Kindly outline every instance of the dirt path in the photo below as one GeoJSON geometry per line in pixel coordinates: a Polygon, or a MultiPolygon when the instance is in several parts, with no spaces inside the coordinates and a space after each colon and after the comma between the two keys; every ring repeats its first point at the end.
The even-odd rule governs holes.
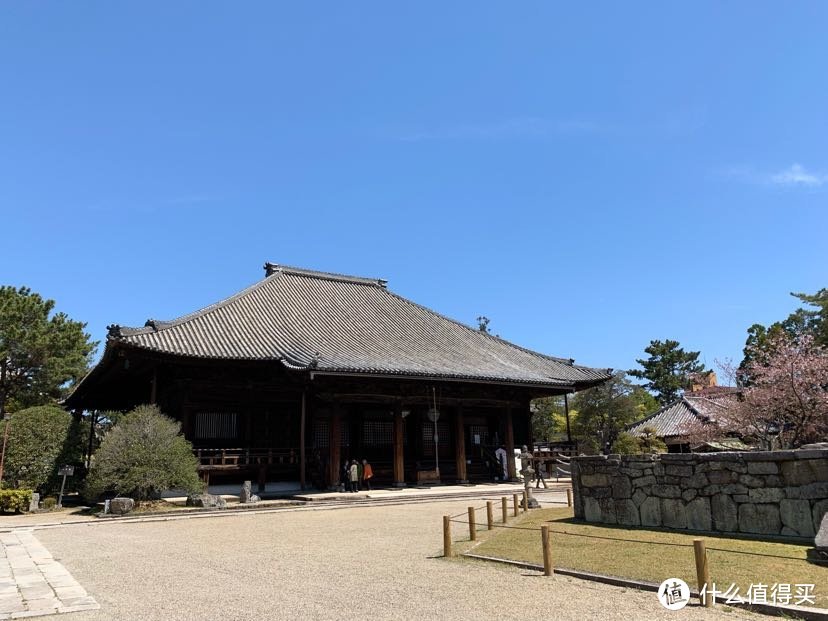
{"type": "Polygon", "coordinates": [[[653,594],[560,577],[549,579],[530,572],[486,563],[441,559],[441,514],[461,512],[470,502],[459,501],[242,515],[168,522],[80,525],[36,532],[39,538],[101,605],[101,611],[74,613],[76,621],[112,619],[132,620],[255,619],[445,619],[450,620],[513,619],[526,616],[520,612],[523,601],[542,619],[719,619],[765,618],[736,611],[711,611],[691,606],[678,613],[663,609],[653,594]]]}

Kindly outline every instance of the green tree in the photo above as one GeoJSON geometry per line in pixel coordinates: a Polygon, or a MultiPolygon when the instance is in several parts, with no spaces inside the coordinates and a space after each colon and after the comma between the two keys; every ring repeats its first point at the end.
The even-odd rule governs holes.
{"type": "Polygon", "coordinates": [[[646,426],[640,430],[641,435],[639,442],[641,452],[650,454],[667,452],[667,446],[657,435],[656,429],[652,427],[646,426]]]}
{"type": "Polygon", "coordinates": [[[664,341],[652,340],[649,346],[645,348],[645,353],[649,354],[648,359],[637,359],[636,361],[644,369],[628,371],[630,375],[639,379],[648,380],[644,387],[654,393],[656,398],[661,405],[665,405],[677,399],[688,386],[691,375],[705,372],[704,365],[697,360],[701,352],[685,351],[678,342],[670,339],[664,341]]]}
{"type": "Polygon", "coordinates": [[[641,452],[640,444],[638,439],[632,435],[626,432],[620,432],[612,447],[611,452],[615,454],[627,455],[632,454],[637,454],[641,452]]]}
{"type": "Polygon", "coordinates": [[[53,313],[55,301],[45,299],[24,286],[19,289],[3,285],[0,289],[0,415],[11,409],[45,404],[62,395],[67,383],[78,380],[87,371],[97,344],[90,341],[90,335],[84,332],[86,324],[74,321],[63,313],[53,313]]]}
{"type": "MultiPolygon", "coordinates": [[[[5,431],[5,426],[9,424],[9,433],[5,456],[3,479],[11,486],[25,487],[45,493],[56,492],[59,486],[58,468],[63,465],[74,465],[80,469],[83,452],[83,434],[80,422],[75,420],[68,412],[56,406],[48,405],[19,410],[0,423],[0,438],[5,431]]],[[[66,483],[72,488],[72,483],[80,478],[82,472],[76,468],[76,476],[66,483]]]]}
{"type": "MultiPolygon", "coordinates": [[[[555,396],[537,399],[532,402],[532,416],[533,436],[536,440],[549,442],[555,437],[566,433],[566,422],[564,400],[563,396],[555,396]]],[[[572,416],[570,411],[570,418],[572,421],[572,416]]]]}
{"type": "Polygon", "coordinates": [[[90,498],[96,498],[108,491],[140,500],[155,498],[162,492],[170,489],[182,489],[189,494],[199,492],[204,489],[197,472],[198,462],[193,453],[191,444],[180,434],[180,424],[162,414],[156,406],[144,405],[136,408],[127,414],[107,433],[95,455],[90,473],[87,479],[86,495],[90,498]]]}
{"type": "Polygon", "coordinates": [[[613,444],[625,426],[639,419],[638,410],[633,394],[635,387],[624,372],[618,372],[609,380],[598,386],[577,393],[572,402],[573,408],[579,413],[573,423],[573,432],[584,447],[596,442],[602,449],[613,444]]]}
{"type": "Polygon", "coordinates": [[[815,309],[798,309],[807,319],[807,327],[814,339],[816,345],[824,347],[828,347],[828,289],[824,288],[812,295],[801,293],[792,293],[792,295],[809,306],[816,307],[815,309]]]}

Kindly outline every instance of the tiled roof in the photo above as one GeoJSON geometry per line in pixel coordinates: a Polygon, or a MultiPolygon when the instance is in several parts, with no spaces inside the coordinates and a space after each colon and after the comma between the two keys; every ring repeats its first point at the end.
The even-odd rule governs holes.
{"type": "Polygon", "coordinates": [[[120,345],[187,357],[245,360],[279,360],[289,368],[324,373],[352,373],[466,379],[580,388],[599,383],[610,376],[610,370],[574,365],[571,360],[543,355],[461,324],[388,291],[384,280],[353,277],[266,264],[267,277],[232,297],[170,322],[149,320],[144,328],[111,327],[107,346],[120,345]]]}
{"type": "Polygon", "coordinates": [[[631,425],[626,430],[633,435],[640,437],[644,428],[649,427],[654,428],[658,437],[677,437],[687,433],[688,426],[696,422],[715,422],[720,413],[727,410],[737,394],[735,391],[719,391],[715,395],[711,394],[702,395],[694,394],[687,394],[675,401],[663,407],[658,411],[631,425]]]}

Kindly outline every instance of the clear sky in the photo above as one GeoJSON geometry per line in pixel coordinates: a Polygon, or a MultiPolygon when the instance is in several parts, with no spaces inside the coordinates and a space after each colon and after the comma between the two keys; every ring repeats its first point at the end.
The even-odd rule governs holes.
{"type": "Polygon", "coordinates": [[[828,285],[828,36],[828,4],[821,2],[566,3],[398,2],[2,2],[0,19],[0,284],[29,285],[103,339],[106,324],[142,325],[147,318],[171,319],[227,296],[262,277],[264,261],[388,279],[391,290],[468,324],[484,313],[495,332],[522,345],[596,366],[630,368],[651,339],[675,338],[706,360],[740,357],[747,326],[782,319],[797,306],[789,291],[813,292],[828,285]]]}

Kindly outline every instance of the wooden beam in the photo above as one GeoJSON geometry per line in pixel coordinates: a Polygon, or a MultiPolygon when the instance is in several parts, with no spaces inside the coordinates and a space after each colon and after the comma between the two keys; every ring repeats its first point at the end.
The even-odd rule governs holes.
{"type": "Polygon", "coordinates": [[[303,390],[301,397],[300,430],[300,487],[303,491],[306,486],[306,451],[305,447],[306,423],[306,390],[303,390]]]}
{"type": "Polygon", "coordinates": [[[505,434],[507,457],[507,472],[510,480],[516,480],[516,476],[514,454],[514,435],[512,409],[510,405],[506,407],[505,430],[505,434]]]}
{"type": "Polygon", "coordinates": [[[467,470],[465,444],[465,431],[463,411],[462,405],[456,408],[455,421],[455,444],[456,466],[458,483],[464,484],[468,482],[467,477],[467,470]]]}
{"type": "Polygon", "coordinates": [[[405,422],[402,416],[402,407],[398,402],[394,412],[393,444],[394,458],[393,462],[394,484],[395,487],[405,487],[404,466],[404,426],[405,422]]]}

